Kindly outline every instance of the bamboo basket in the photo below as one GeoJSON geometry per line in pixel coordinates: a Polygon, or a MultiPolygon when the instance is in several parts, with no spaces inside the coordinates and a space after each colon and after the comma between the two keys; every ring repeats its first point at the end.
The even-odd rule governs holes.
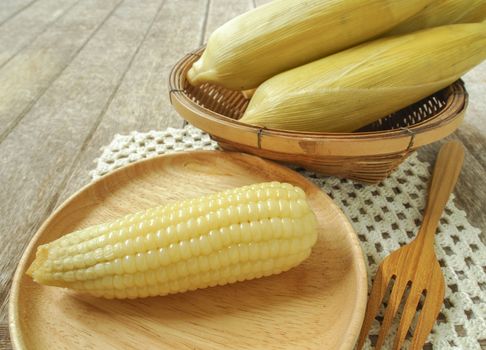
{"type": "Polygon", "coordinates": [[[203,48],[184,56],[172,69],[169,83],[171,104],[185,120],[208,133],[224,149],[249,153],[280,162],[296,164],[319,173],[357,180],[368,183],[377,183],[384,179],[416,149],[441,139],[454,132],[463,120],[468,101],[468,94],[461,80],[442,90],[410,106],[352,133],[298,132],[263,128],[238,122],[249,102],[241,92],[228,90],[208,83],[195,88],[186,81],[186,73],[203,52],[203,48]]]}

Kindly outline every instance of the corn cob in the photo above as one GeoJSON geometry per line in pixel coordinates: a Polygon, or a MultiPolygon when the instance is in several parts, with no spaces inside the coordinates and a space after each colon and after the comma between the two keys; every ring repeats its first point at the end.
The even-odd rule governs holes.
{"type": "Polygon", "coordinates": [[[300,188],[287,184],[274,182],[248,186],[160,207],[129,215],[110,223],[92,227],[66,235],[55,241],[38,247],[36,258],[27,272],[38,283],[69,288],[100,297],[122,299],[163,295],[230,283],[276,274],[287,270],[297,265],[307,258],[317,238],[316,219],[307,202],[305,194],[300,188]]]}
{"type": "Polygon", "coordinates": [[[205,82],[209,82],[235,90],[248,90],[256,87],[269,78],[281,72],[301,65],[349,47],[385,32],[424,8],[431,0],[311,0],[307,1],[285,0],[275,0],[267,4],[237,17],[220,27],[210,36],[206,49],[201,57],[188,72],[188,80],[193,85],[199,85],[205,82]]]}
{"type": "Polygon", "coordinates": [[[420,12],[401,23],[386,34],[393,35],[406,33],[437,26],[459,23],[467,23],[480,22],[486,18],[486,0],[435,0],[420,12]]]}
{"type": "Polygon", "coordinates": [[[350,49],[280,74],[268,80],[257,89],[241,119],[242,122],[275,129],[328,132],[350,132],[403,108],[453,83],[463,74],[486,58],[486,21],[478,24],[459,24],[429,29],[402,36],[385,38],[350,49]]]}

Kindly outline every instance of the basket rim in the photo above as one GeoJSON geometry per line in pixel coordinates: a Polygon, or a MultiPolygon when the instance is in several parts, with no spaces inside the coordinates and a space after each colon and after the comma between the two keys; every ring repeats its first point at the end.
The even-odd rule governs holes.
{"type": "MultiPolygon", "coordinates": [[[[435,141],[452,133],[460,124],[468,103],[468,93],[461,79],[448,86],[449,94],[446,105],[432,117],[406,128],[400,128],[388,130],[365,132],[342,133],[324,132],[307,132],[264,128],[244,123],[208,109],[194,102],[186,93],[184,89],[186,79],[183,73],[188,61],[201,53],[205,49],[202,47],[182,57],[172,68],[169,79],[169,95],[171,103],[181,115],[185,119],[192,124],[212,134],[211,130],[207,130],[207,121],[222,128],[236,128],[241,132],[248,134],[253,134],[260,140],[263,133],[266,137],[272,136],[276,138],[298,141],[319,142],[331,143],[336,142],[341,144],[345,141],[357,142],[361,141],[374,142],[388,140],[402,141],[395,144],[396,147],[377,153],[388,154],[395,152],[404,152],[435,141]],[[426,136],[422,134],[429,134],[430,138],[416,136],[426,136]]],[[[261,148],[259,140],[257,148],[261,148]]]]}

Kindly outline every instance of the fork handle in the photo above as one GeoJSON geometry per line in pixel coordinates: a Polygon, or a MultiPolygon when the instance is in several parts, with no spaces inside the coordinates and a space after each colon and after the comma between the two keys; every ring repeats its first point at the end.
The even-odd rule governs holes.
{"type": "Polygon", "coordinates": [[[464,158],[464,147],[460,141],[452,141],[442,146],[436,160],[432,177],[429,187],[429,193],[422,224],[418,238],[424,240],[433,245],[434,241],[434,237],[441,217],[450,196],[453,191],[461,170],[464,158]]]}

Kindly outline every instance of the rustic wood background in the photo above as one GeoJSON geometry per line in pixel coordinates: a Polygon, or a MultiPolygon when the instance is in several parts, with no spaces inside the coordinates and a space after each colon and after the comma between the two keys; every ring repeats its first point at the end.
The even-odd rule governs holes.
{"type": "MultiPolygon", "coordinates": [[[[88,171],[94,167],[93,161],[100,153],[100,147],[109,143],[115,133],[127,133],[131,131],[181,127],[183,122],[172,109],[168,99],[167,84],[170,68],[181,56],[205,42],[212,31],[230,18],[269,0],[0,0],[0,185],[0,349],[10,349],[7,316],[7,303],[12,274],[29,240],[43,221],[62,201],[89,181],[88,171]]],[[[465,123],[450,139],[461,139],[467,149],[464,169],[455,192],[457,205],[466,211],[472,224],[486,231],[486,92],[486,62],[464,77],[472,98],[465,123]]],[[[441,142],[418,151],[421,158],[432,162],[441,142]]]]}

